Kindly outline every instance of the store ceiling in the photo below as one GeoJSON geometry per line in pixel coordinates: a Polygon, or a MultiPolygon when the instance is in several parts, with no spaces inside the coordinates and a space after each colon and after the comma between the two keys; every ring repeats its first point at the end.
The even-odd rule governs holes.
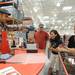
{"type": "Polygon", "coordinates": [[[68,34],[69,32],[69,34],[72,33],[73,35],[73,29],[75,21],[75,0],[20,0],[20,2],[23,2],[19,5],[21,6],[22,3],[22,7],[22,8],[24,12],[25,17],[30,16],[31,16],[34,22],[35,27],[37,28],[37,27],[40,22],[43,23],[48,30],[55,29],[59,31],[63,34],[64,33],[68,34]]]}

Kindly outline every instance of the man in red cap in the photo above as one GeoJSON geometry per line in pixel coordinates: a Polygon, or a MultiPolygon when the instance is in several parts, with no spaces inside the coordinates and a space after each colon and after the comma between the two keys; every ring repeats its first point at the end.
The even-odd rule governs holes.
{"type": "Polygon", "coordinates": [[[49,36],[47,32],[44,31],[44,26],[45,25],[41,24],[40,23],[39,28],[37,32],[36,31],[34,36],[35,38],[35,42],[38,46],[40,49],[45,49],[46,47],[46,43],[48,39],[49,36]]]}

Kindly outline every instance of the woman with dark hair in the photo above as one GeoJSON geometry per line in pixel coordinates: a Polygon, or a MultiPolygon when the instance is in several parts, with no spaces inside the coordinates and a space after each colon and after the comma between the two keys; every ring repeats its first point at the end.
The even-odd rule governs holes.
{"type": "Polygon", "coordinates": [[[69,40],[68,44],[68,47],[71,48],[75,48],[75,35],[73,35],[69,38],[68,42],[69,40]]]}
{"type": "Polygon", "coordinates": [[[62,42],[59,34],[56,30],[51,30],[50,33],[50,39],[51,47],[55,48],[59,46],[62,42]]]}
{"type": "Polygon", "coordinates": [[[56,73],[56,75],[59,75],[59,63],[58,52],[53,50],[58,50],[55,48],[62,47],[62,41],[59,34],[56,30],[51,30],[50,33],[50,43],[49,50],[51,50],[50,63],[50,69],[49,67],[48,75],[52,75],[52,71],[55,71],[56,73]],[[55,68],[54,69],[54,67],[55,67],[55,68]]]}

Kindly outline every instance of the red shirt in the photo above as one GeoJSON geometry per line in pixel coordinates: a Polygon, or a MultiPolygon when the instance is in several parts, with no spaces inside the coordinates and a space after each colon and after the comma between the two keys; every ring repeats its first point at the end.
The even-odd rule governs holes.
{"type": "Polygon", "coordinates": [[[7,33],[8,32],[4,31],[2,33],[2,43],[1,47],[2,45],[1,50],[2,48],[1,53],[3,54],[10,53],[9,43],[8,42],[7,37],[7,33]]]}
{"type": "Polygon", "coordinates": [[[49,36],[47,32],[43,31],[39,31],[35,32],[35,36],[34,34],[35,39],[35,43],[37,43],[37,45],[38,45],[40,49],[45,49],[46,47],[46,42],[49,36]]]}

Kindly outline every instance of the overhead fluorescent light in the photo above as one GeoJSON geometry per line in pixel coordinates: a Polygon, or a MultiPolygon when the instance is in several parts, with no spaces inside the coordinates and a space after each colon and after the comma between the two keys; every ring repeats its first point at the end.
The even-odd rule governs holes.
{"type": "Polygon", "coordinates": [[[63,21],[61,20],[56,21],[59,23],[60,23],[63,21]]]}
{"type": "Polygon", "coordinates": [[[58,14],[54,14],[54,17],[58,16],[56,15],[58,14]]]}
{"type": "Polygon", "coordinates": [[[49,19],[49,16],[45,16],[42,18],[46,19],[49,19]]]}
{"type": "Polygon", "coordinates": [[[68,22],[65,22],[65,26],[67,23],[68,22]]]}
{"type": "Polygon", "coordinates": [[[45,21],[49,20],[49,16],[42,16],[38,15],[37,17],[41,20],[44,20],[45,21]]]}
{"type": "Polygon", "coordinates": [[[59,7],[60,7],[60,3],[57,3],[56,6],[59,7]]]}
{"type": "Polygon", "coordinates": [[[62,24],[63,27],[66,25],[62,24]]]}
{"type": "Polygon", "coordinates": [[[33,8],[34,12],[37,12],[39,8],[37,7],[35,7],[33,8]]]}
{"type": "Polygon", "coordinates": [[[59,26],[55,26],[55,29],[59,28],[57,27],[59,26]]]}
{"type": "Polygon", "coordinates": [[[71,10],[72,8],[72,6],[65,6],[67,7],[63,7],[64,12],[66,10],[71,10]]]}
{"type": "Polygon", "coordinates": [[[69,30],[71,27],[72,26],[68,26],[69,30]]]}
{"type": "Polygon", "coordinates": [[[53,19],[52,21],[54,24],[55,20],[55,19],[53,19]]]}
{"type": "Polygon", "coordinates": [[[49,23],[49,19],[48,21],[44,21],[44,23],[49,23]]]}

